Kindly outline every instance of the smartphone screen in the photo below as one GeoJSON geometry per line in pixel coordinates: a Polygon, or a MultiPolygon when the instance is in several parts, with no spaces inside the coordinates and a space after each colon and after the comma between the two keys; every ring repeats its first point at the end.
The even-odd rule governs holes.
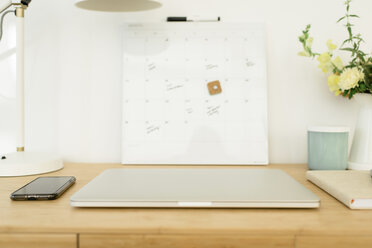
{"type": "Polygon", "coordinates": [[[58,198],[61,194],[75,182],[75,177],[67,176],[63,177],[41,177],[37,178],[11,194],[11,199],[16,200],[43,200],[54,199],[58,198]]]}

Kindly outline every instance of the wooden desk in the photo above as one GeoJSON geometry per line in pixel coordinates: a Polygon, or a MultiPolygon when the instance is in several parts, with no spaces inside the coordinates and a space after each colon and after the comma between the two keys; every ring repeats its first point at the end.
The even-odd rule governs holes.
{"type": "Polygon", "coordinates": [[[77,179],[77,183],[60,198],[54,201],[11,201],[8,196],[15,190],[36,177],[0,178],[0,247],[68,247],[93,248],[97,247],[148,248],[170,248],[209,247],[217,248],[276,247],[372,247],[372,211],[364,210],[350,210],[342,204],[309,182],[305,178],[306,165],[271,165],[264,168],[279,168],[284,170],[315,193],[321,198],[321,207],[317,209],[173,209],[77,208],[71,207],[69,203],[70,196],[104,170],[110,168],[118,168],[122,165],[104,164],[66,164],[63,170],[47,175],[74,175],[77,179]]]}

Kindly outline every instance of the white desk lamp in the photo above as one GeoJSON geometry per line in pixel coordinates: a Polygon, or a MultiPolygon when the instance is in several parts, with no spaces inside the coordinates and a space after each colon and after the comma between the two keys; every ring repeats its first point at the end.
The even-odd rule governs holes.
{"type": "MultiPolygon", "coordinates": [[[[63,168],[63,163],[62,159],[50,154],[46,153],[31,152],[25,151],[24,144],[24,14],[31,0],[0,0],[0,14],[2,14],[0,21],[0,25],[2,26],[2,21],[5,15],[13,12],[16,16],[16,98],[16,125],[17,137],[16,142],[17,148],[17,152],[0,156],[0,177],[9,176],[22,176],[46,173],[58,170],[63,168]]],[[[0,27],[0,39],[1,41],[2,27],[0,27]]]]}
{"type": "MultiPolygon", "coordinates": [[[[29,152],[25,151],[24,144],[24,13],[28,6],[31,0],[0,0],[0,42],[2,34],[2,22],[5,15],[9,13],[15,13],[16,17],[16,32],[17,36],[16,47],[16,98],[17,106],[16,110],[17,124],[17,152],[0,156],[0,177],[9,176],[22,176],[46,173],[58,170],[63,168],[63,163],[62,159],[46,153],[29,152]]],[[[75,6],[84,9],[96,11],[119,12],[133,12],[153,9],[161,7],[160,3],[150,0],[85,0],[76,2],[75,6]]]]}

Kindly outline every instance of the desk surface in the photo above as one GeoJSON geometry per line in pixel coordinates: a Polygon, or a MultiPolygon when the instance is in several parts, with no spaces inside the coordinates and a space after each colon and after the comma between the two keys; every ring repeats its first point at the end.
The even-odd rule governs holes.
{"type": "Polygon", "coordinates": [[[337,237],[338,241],[350,237],[360,237],[357,239],[372,242],[372,211],[366,210],[351,210],[323,191],[305,179],[306,165],[270,165],[265,167],[251,166],[245,168],[269,168],[282,169],[320,197],[321,205],[319,209],[155,209],[113,208],[75,208],[70,206],[69,201],[70,196],[104,170],[110,168],[121,168],[123,165],[111,164],[66,164],[64,170],[44,175],[63,176],[74,175],[77,179],[76,184],[71,188],[59,199],[52,201],[11,201],[8,196],[14,191],[36,177],[0,178],[0,234],[57,234],[96,235],[100,234],[143,235],[208,235],[216,236],[225,235],[251,236],[256,235],[288,237],[295,239],[297,237],[307,237],[306,242],[312,243],[311,237],[337,237]]]}

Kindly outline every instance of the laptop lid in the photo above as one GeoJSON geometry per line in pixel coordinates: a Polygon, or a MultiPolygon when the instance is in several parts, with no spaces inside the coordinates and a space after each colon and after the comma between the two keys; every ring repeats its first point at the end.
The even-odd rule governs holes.
{"type": "Polygon", "coordinates": [[[215,168],[211,169],[187,168],[159,168],[122,168],[106,170],[73,195],[70,199],[71,206],[82,207],[211,207],[234,207],[243,208],[247,207],[272,208],[314,208],[319,206],[319,198],[314,194],[283,171],[274,169],[243,169],[229,168],[225,169],[215,168]]]}

